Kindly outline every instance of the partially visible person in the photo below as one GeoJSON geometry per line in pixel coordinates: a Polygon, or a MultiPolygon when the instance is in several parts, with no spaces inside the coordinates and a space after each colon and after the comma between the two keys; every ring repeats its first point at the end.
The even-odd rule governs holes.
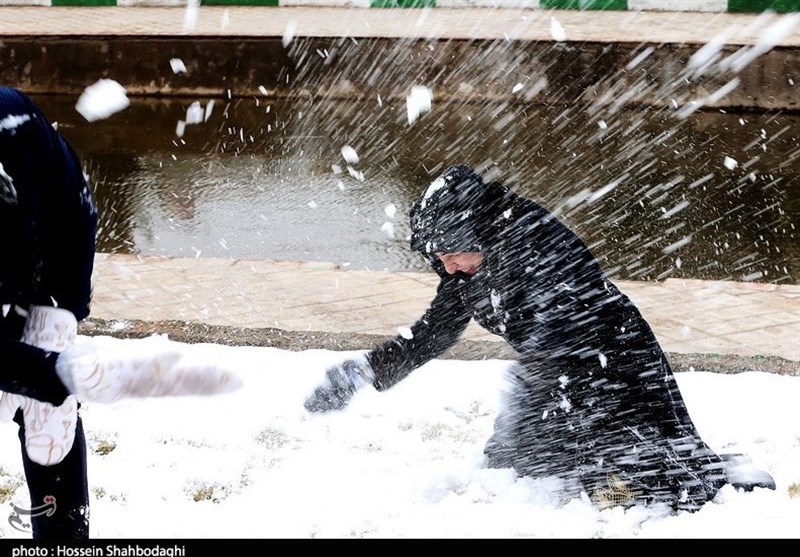
{"type": "Polygon", "coordinates": [[[628,297],[611,282],[583,241],[547,210],[496,182],[487,183],[469,166],[451,166],[425,190],[410,211],[411,248],[423,254],[441,280],[428,310],[411,328],[411,334],[399,335],[367,351],[362,358],[349,359],[325,371],[325,379],[304,403],[311,413],[343,409],[359,389],[369,385],[383,392],[455,344],[472,318],[487,330],[505,339],[520,356],[507,373],[510,387],[484,450],[488,468],[514,468],[521,476],[561,478],[566,499],[586,494],[600,506],[665,503],[676,509],[695,510],[713,498],[725,483],[750,491],[756,487],[776,488],[770,475],[753,467],[742,455],[718,455],[702,439],[689,414],[671,367],[651,328],[628,297]]]}
{"type": "Polygon", "coordinates": [[[89,506],[86,443],[79,409],[81,400],[109,403],[125,398],[216,394],[234,391],[241,383],[235,375],[215,365],[183,366],[178,352],[164,351],[127,358],[99,348],[90,342],[77,343],[77,323],[89,316],[98,215],[78,156],[29,97],[14,88],[0,87],[0,308],[0,392],[0,418],[17,422],[31,509],[47,505],[48,512],[30,516],[33,539],[84,539],[89,537],[89,506]]]}

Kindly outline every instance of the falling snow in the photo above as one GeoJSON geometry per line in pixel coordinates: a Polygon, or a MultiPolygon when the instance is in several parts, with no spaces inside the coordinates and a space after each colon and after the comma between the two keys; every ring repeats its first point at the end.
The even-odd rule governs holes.
{"type": "MultiPolygon", "coordinates": [[[[376,86],[365,111],[312,94],[318,104],[265,105],[272,92],[259,84],[255,101],[264,124],[241,123],[235,119],[236,101],[228,90],[215,114],[213,101],[193,101],[175,128],[175,151],[157,161],[137,160],[147,181],[158,184],[169,169],[192,186],[167,193],[168,225],[136,230],[135,239],[148,241],[180,233],[179,200],[201,215],[216,206],[223,216],[202,232],[225,253],[236,246],[215,227],[232,219],[251,234],[279,244],[301,235],[322,244],[320,229],[308,230],[335,201],[321,193],[368,199],[367,208],[346,206],[346,217],[325,222],[331,237],[369,246],[370,257],[399,243],[405,230],[406,192],[382,192],[388,181],[417,172],[408,182],[419,190],[441,165],[469,157],[515,188],[525,188],[582,231],[612,272],[635,279],[660,280],[685,269],[709,269],[726,280],[797,282],[785,266],[765,263],[781,236],[796,246],[796,231],[788,223],[782,203],[799,156],[796,148],[778,162],[765,158],[798,136],[785,118],[728,118],[714,108],[742,85],[738,74],[795,29],[799,19],[788,16],[765,26],[759,42],[729,51],[722,36],[698,48],[672,82],[660,83],[656,92],[647,77],[662,52],[649,45],[631,51],[626,74],[610,75],[587,88],[587,104],[561,107],[549,73],[521,74],[504,54],[509,39],[482,53],[482,69],[455,68],[460,94],[477,99],[489,82],[514,102],[466,103],[450,110],[432,103],[435,79],[399,92],[376,86]],[[216,152],[194,156],[181,150],[187,126],[209,122],[207,136],[216,152]],[[265,214],[274,205],[289,213],[287,231],[280,231],[272,213],[250,222],[241,213],[249,203],[265,214]],[[651,94],[666,108],[643,113],[626,108],[651,94]],[[300,203],[283,192],[295,188],[289,177],[320,187],[303,189],[300,203]],[[744,138],[742,148],[725,150],[729,132],[744,138]],[[306,162],[319,160],[324,178],[306,172],[306,162]],[[685,133],[700,119],[713,134],[685,133]],[[368,240],[356,241],[344,234],[361,226],[368,240]],[[221,196],[242,181],[248,195],[221,196]],[[754,214],[747,193],[767,202],[754,214]],[[379,119],[388,114],[400,122],[402,130],[379,119]]],[[[703,436],[720,451],[746,453],[778,480],[778,490],[745,494],[726,488],[702,510],[691,515],[650,508],[597,510],[586,500],[562,501],[555,480],[518,478],[511,470],[485,470],[481,450],[496,417],[507,362],[435,360],[386,393],[364,390],[344,412],[323,416],[306,415],[301,403],[328,364],[341,358],[341,353],[200,345],[181,347],[198,358],[218,357],[236,366],[248,385],[242,392],[209,400],[152,401],[103,407],[86,404],[83,410],[89,439],[93,527],[95,537],[246,537],[254,535],[284,537],[794,537],[800,517],[798,378],[749,372],[728,376],[701,371],[676,375],[703,436]],[[96,448],[102,444],[116,447],[104,456],[96,448]],[[136,486],[118,481],[119,477],[137,477],[136,486]]],[[[301,73],[312,56],[321,64],[358,57],[359,39],[308,49],[290,21],[281,42],[301,73]]],[[[124,87],[110,79],[86,88],[75,109],[90,123],[129,107],[124,87]]],[[[7,430],[0,439],[0,479],[21,477],[16,436],[7,430]]],[[[389,76],[389,67],[369,59],[356,69],[379,81],[389,76]]],[[[201,2],[187,1],[183,27],[195,27],[201,2]]],[[[562,24],[551,15],[548,30],[556,43],[568,40],[562,24]]],[[[182,59],[169,60],[174,75],[188,71],[182,59]]],[[[28,537],[1,524],[2,537],[28,537]]],[[[445,45],[431,41],[426,47],[434,58],[445,45]]],[[[490,303],[499,311],[503,300],[493,291],[490,303]]],[[[12,500],[25,501],[25,487],[18,487],[12,500]]],[[[401,327],[398,334],[412,340],[411,329],[401,327]]],[[[344,72],[335,86],[348,90],[344,72]]],[[[446,184],[431,183],[428,195],[446,184]]],[[[606,354],[595,355],[606,368],[606,354]]],[[[406,47],[392,52],[399,60],[406,47]]]]}

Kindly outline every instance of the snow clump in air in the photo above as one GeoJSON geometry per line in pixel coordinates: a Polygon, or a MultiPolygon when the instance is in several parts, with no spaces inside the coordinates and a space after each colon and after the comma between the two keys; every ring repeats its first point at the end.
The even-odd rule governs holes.
{"type": "Polygon", "coordinates": [[[172,58],[170,61],[170,65],[172,69],[173,73],[177,74],[180,73],[185,73],[187,70],[185,65],[183,61],[179,58],[172,58]]]}
{"type": "Polygon", "coordinates": [[[214,105],[214,101],[212,98],[208,103],[205,109],[204,109],[199,101],[194,101],[187,109],[185,120],[179,120],[176,127],[176,134],[179,138],[184,136],[186,125],[199,124],[203,123],[209,119],[212,113],[214,105]]]}
{"type": "Polygon", "coordinates": [[[344,145],[341,150],[341,153],[346,162],[350,164],[355,164],[359,162],[359,158],[354,148],[348,145],[344,145]]]}
{"type": "Polygon", "coordinates": [[[431,110],[433,96],[431,91],[428,87],[422,86],[413,86],[410,93],[407,97],[407,109],[409,125],[414,123],[418,119],[420,115],[431,110]]]}
{"type": "Polygon", "coordinates": [[[297,23],[294,21],[289,21],[283,34],[282,39],[282,44],[284,48],[290,44],[294,37],[297,26],[297,23]]]}
{"type": "Polygon", "coordinates": [[[75,108],[87,121],[92,122],[98,120],[107,118],[113,114],[122,110],[128,107],[130,103],[125,88],[115,81],[111,79],[100,79],[95,83],[85,88],[78,101],[75,108]]]}
{"type": "Polygon", "coordinates": [[[566,33],[559,21],[553,16],[551,16],[551,22],[550,31],[552,36],[554,40],[559,42],[564,41],[567,39],[566,33]]]}

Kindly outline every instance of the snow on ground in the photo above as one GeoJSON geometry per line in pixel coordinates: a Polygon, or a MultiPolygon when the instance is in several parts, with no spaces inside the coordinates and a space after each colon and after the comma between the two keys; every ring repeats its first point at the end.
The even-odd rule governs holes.
{"type": "MultiPolygon", "coordinates": [[[[236,369],[246,383],[241,391],[216,397],[177,398],[119,402],[113,405],[84,404],[82,412],[88,439],[92,538],[522,538],[665,538],[797,537],[800,516],[800,378],[756,372],[728,375],[705,372],[678,373],[678,380],[696,424],[708,443],[720,452],[744,453],[775,477],[778,489],[743,493],[727,487],[698,512],[676,514],[661,508],[597,509],[584,500],[561,501],[554,480],[517,478],[512,470],[483,469],[482,448],[491,431],[503,384],[504,361],[434,360],[383,394],[370,388],[360,392],[345,411],[315,416],[306,412],[302,402],[322,378],[326,366],[354,353],[313,350],[294,352],[271,348],[177,344],[160,335],[145,339],[122,340],[105,337],[79,337],[81,342],[140,344],[142,350],[171,343],[185,352],[185,358],[217,359],[236,369]]],[[[0,486],[19,485],[4,504],[10,514],[12,505],[29,506],[14,423],[0,426],[0,486]]],[[[15,529],[0,515],[0,538],[30,538],[30,533],[15,529]]]]}

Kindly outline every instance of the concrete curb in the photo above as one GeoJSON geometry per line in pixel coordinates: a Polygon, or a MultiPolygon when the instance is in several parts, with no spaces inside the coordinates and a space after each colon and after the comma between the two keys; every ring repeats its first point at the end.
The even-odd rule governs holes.
{"type": "Polygon", "coordinates": [[[363,8],[486,8],[597,10],[616,11],[649,11],[758,13],[766,11],[785,12],[800,12],[800,0],[0,0],[0,6],[114,6],[137,7],[186,7],[190,9],[202,6],[336,7],[363,8]]]}
{"type": "Polygon", "coordinates": [[[555,42],[549,12],[487,9],[457,10],[350,10],[339,8],[309,8],[211,7],[198,11],[190,29],[185,28],[185,10],[173,8],[114,8],[48,9],[25,7],[2,9],[0,32],[5,48],[0,50],[0,80],[33,94],[78,94],[99,75],[122,82],[129,95],[238,97],[359,98],[403,99],[414,85],[424,84],[435,91],[436,102],[468,98],[474,102],[543,103],[618,103],[617,87],[629,91],[624,100],[630,105],[706,107],[726,109],[799,110],[800,33],[791,33],[793,27],[800,29],[800,14],[759,16],[739,14],[631,13],[623,18],[616,12],[560,11],[558,19],[569,38],[555,42]],[[689,61],[713,37],[724,37],[724,42],[697,78],[689,61]],[[380,60],[389,50],[393,59],[376,73],[365,72],[364,60],[380,60]],[[728,64],[744,55],[757,58],[741,69],[728,64]],[[185,60],[187,71],[175,74],[168,60],[185,60]],[[294,29],[291,42],[284,39],[287,29],[294,29]],[[81,71],[75,71],[76,60],[83,63],[81,71]],[[497,72],[499,66],[513,71],[497,72]]]}
{"type": "MultiPolygon", "coordinates": [[[[324,331],[296,331],[274,328],[257,328],[220,326],[184,321],[164,321],[154,322],[135,320],[110,320],[90,318],[80,324],[79,333],[88,336],[108,336],[116,338],[144,338],[155,335],[165,335],[173,341],[190,344],[207,343],[231,346],[245,346],[268,347],[293,351],[315,350],[353,351],[369,349],[386,340],[388,336],[373,334],[335,333],[324,331]]],[[[755,371],[800,377],[800,362],[776,356],[746,356],[727,354],[681,353],[667,352],[667,356],[675,372],[707,371],[729,374],[755,371]]],[[[472,339],[461,339],[458,344],[441,355],[439,359],[474,360],[487,360],[491,359],[514,360],[517,354],[502,340],[472,339]]]]}

